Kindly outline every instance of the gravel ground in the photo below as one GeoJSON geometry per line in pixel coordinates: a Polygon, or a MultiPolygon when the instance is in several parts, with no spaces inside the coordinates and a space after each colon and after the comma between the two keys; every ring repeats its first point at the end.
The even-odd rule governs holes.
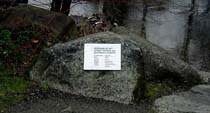
{"type": "Polygon", "coordinates": [[[6,113],[146,113],[146,106],[142,106],[126,105],[113,102],[106,101],[99,99],[87,98],[76,96],[71,95],[69,94],[65,94],[61,92],[53,90],[43,91],[39,89],[33,89],[33,90],[28,98],[21,102],[16,105],[12,106],[6,113]]]}

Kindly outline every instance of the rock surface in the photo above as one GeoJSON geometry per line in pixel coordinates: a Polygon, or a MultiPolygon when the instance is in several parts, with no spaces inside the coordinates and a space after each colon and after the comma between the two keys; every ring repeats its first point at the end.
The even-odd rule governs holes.
{"type": "Polygon", "coordinates": [[[20,5],[15,7],[14,7],[4,11],[1,11],[0,20],[0,28],[3,29],[7,28],[10,29],[17,29],[30,27],[37,26],[42,29],[46,27],[52,30],[53,35],[66,36],[67,36],[70,38],[75,38],[76,33],[77,35],[76,26],[74,21],[72,18],[59,13],[52,12],[47,10],[28,5],[20,5]]]}
{"type": "MultiPolygon", "coordinates": [[[[196,82],[199,81],[200,77],[195,69],[186,63],[174,57],[169,53],[160,47],[140,37],[140,36],[133,32],[123,27],[113,28],[112,32],[114,32],[121,35],[122,37],[126,37],[126,39],[130,39],[135,41],[140,47],[143,53],[144,62],[144,66],[145,76],[147,76],[149,78],[154,78],[158,80],[161,78],[167,78],[167,76],[170,78],[174,77],[176,78],[176,76],[181,76],[185,78],[180,81],[188,83],[186,82],[188,81],[182,81],[187,79],[188,78],[197,79],[197,81],[192,81],[190,80],[188,84],[195,84],[192,82],[196,82]]],[[[176,79],[177,80],[178,80],[179,77],[176,79]]]]}
{"type": "Polygon", "coordinates": [[[162,49],[141,38],[138,42],[133,41],[130,36],[126,35],[120,35],[110,32],[103,32],[84,37],[73,41],[61,44],[58,44],[50,48],[45,50],[43,56],[38,61],[34,67],[31,72],[31,77],[32,79],[41,83],[47,83],[51,87],[77,95],[88,96],[86,97],[102,98],[106,100],[114,101],[122,103],[133,103],[132,99],[133,100],[141,96],[141,92],[144,88],[144,85],[142,79],[161,81],[166,79],[171,81],[176,82],[181,86],[183,82],[184,87],[187,88],[196,84],[200,83],[200,77],[197,72],[193,68],[181,61],[174,58],[169,55],[162,49]],[[83,71],[83,64],[84,44],[86,43],[120,43],[122,46],[122,71],[83,71]]]}
{"type": "Polygon", "coordinates": [[[175,56],[175,57],[180,58],[186,57],[185,61],[187,61],[192,65],[200,70],[205,71],[210,71],[210,51],[209,47],[210,43],[210,32],[207,31],[210,29],[210,24],[208,24],[210,21],[208,8],[209,0],[198,0],[194,2],[195,7],[193,12],[192,26],[190,27],[193,31],[189,34],[190,38],[188,42],[186,39],[188,29],[189,19],[191,14],[183,12],[188,12],[193,5],[192,0],[152,0],[158,2],[163,2],[159,4],[155,4],[151,7],[149,6],[147,10],[143,13],[144,6],[140,0],[134,0],[136,3],[130,3],[127,12],[127,16],[124,20],[126,25],[129,29],[134,30],[145,36],[145,38],[153,43],[158,45],[166,50],[175,56]],[[183,55],[183,51],[188,54],[183,55]],[[138,11],[141,9],[143,11],[138,11]],[[144,17],[146,19],[143,21],[144,17]]]}
{"type": "Polygon", "coordinates": [[[188,54],[189,64],[193,65],[198,69],[203,71],[207,71],[210,72],[210,48],[210,32],[207,30],[210,29],[210,25],[206,23],[210,23],[210,14],[198,14],[193,16],[194,19],[192,29],[192,36],[189,45],[189,50],[188,54]]]}
{"type": "Polygon", "coordinates": [[[176,94],[168,96],[166,96],[156,100],[155,103],[156,108],[158,113],[210,113],[210,86],[208,85],[201,85],[193,87],[191,90],[190,90],[186,92],[183,92],[176,94]]]}

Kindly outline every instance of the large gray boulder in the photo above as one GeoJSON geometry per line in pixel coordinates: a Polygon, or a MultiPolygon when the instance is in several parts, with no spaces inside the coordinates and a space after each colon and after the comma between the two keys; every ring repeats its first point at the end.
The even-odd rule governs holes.
{"type": "Polygon", "coordinates": [[[101,98],[107,100],[114,101],[127,104],[132,103],[138,99],[142,99],[141,96],[144,96],[147,81],[161,82],[165,80],[171,81],[170,83],[174,82],[174,86],[178,85],[183,87],[188,88],[201,82],[200,77],[197,72],[190,66],[181,61],[174,58],[169,55],[162,49],[158,47],[143,39],[141,39],[138,41],[133,41],[130,36],[126,35],[121,35],[110,32],[103,32],[83,37],[73,41],[56,45],[44,51],[42,56],[33,68],[31,72],[31,78],[36,81],[42,83],[48,84],[50,87],[58,89],[62,91],[69,92],[76,95],[80,95],[88,97],[101,98]],[[120,43],[122,46],[122,71],[83,71],[84,53],[84,43],[120,43]]]}
{"type": "Polygon", "coordinates": [[[190,90],[186,92],[183,92],[176,94],[168,96],[166,96],[156,100],[155,102],[155,106],[157,111],[157,113],[210,113],[210,86],[208,85],[200,85],[194,87],[190,90]]]}

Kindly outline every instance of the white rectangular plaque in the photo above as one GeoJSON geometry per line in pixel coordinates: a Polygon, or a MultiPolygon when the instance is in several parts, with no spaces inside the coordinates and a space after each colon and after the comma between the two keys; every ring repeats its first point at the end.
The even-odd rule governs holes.
{"type": "Polygon", "coordinates": [[[84,47],[84,70],[121,70],[121,44],[85,44],[84,47]]]}

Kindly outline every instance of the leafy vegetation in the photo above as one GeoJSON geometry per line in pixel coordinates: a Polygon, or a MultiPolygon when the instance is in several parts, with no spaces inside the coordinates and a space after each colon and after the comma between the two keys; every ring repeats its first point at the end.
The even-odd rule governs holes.
{"type": "Polygon", "coordinates": [[[59,41],[52,35],[50,30],[46,28],[44,28],[41,30],[35,26],[30,26],[22,28],[13,30],[14,29],[0,29],[0,64],[1,62],[4,66],[9,67],[15,68],[16,71],[13,74],[13,75],[18,76],[23,76],[23,75],[27,77],[28,72],[36,60],[38,56],[41,52],[41,50],[52,45],[54,43],[59,41]]]}
{"type": "MultiPolygon", "coordinates": [[[[29,72],[31,68],[36,61],[36,60],[43,49],[52,45],[60,40],[53,35],[52,31],[51,31],[47,28],[43,27],[41,28],[38,26],[35,25],[31,26],[25,26],[21,28],[15,29],[0,29],[0,112],[7,109],[7,108],[16,103],[24,99],[27,95],[29,90],[32,86],[32,84],[30,80],[29,79],[29,72]]],[[[44,88],[47,89],[47,85],[43,85],[44,88]]]]}

